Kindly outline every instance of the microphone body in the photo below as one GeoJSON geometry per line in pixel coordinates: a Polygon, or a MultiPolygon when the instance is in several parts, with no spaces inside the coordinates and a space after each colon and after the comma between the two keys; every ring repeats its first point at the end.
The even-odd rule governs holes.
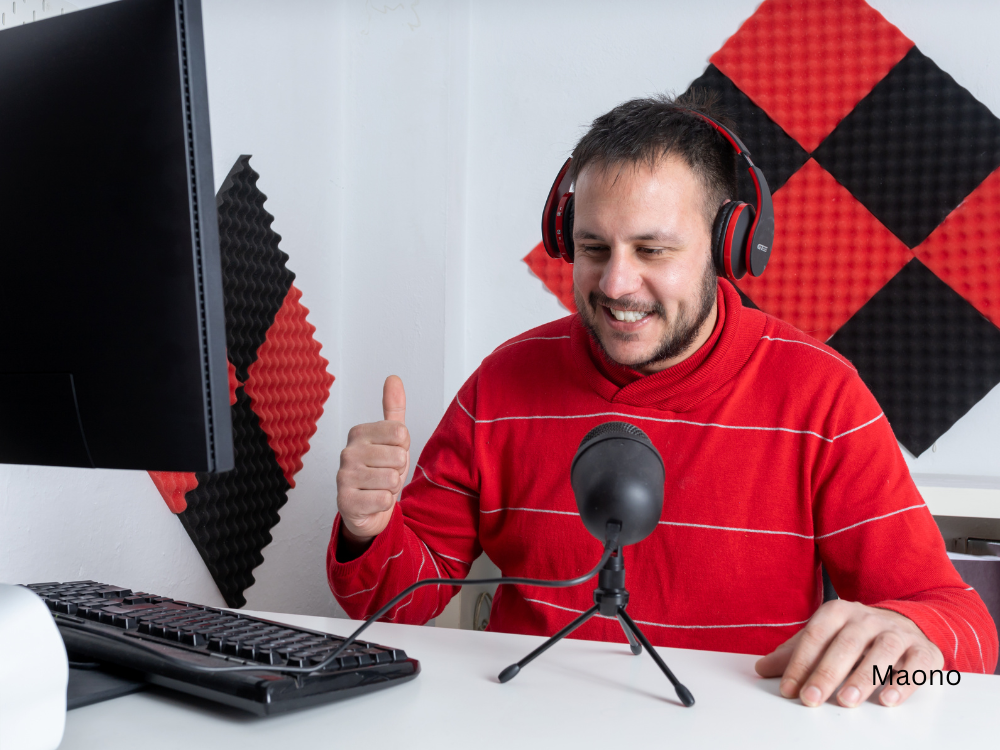
{"type": "Polygon", "coordinates": [[[571,483],[582,521],[590,533],[603,542],[607,525],[611,521],[621,524],[619,543],[623,546],[641,541],[654,531],[662,513],[665,477],[664,464],[658,451],[643,431],[633,425],[622,422],[607,422],[596,427],[583,438],[571,465],[571,483]]]}

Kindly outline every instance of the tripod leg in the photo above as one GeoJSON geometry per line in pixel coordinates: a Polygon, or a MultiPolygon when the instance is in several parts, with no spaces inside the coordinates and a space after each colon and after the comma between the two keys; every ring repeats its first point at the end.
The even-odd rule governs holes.
{"type": "Polygon", "coordinates": [[[634,655],[639,655],[642,651],[642,645],[637,641],[630,628],[623,619],[619,613],[618,615],[618,619],[625,634],[628,640],[631,650],[634,655]]]}
{"type": "Polygon", "coordinates": [[[650,643],[644,634],[626,612],[623,608],[619,607],[618,615],[629,627],[674,687],[678,697],[684,706],[689,707],[695,704],[694,698],[688,689],[680,683],[650,643]]]}
{"type": "Polygon", "coordinates": [[[595,605],[577,618],[517,663],[509,666],[502,671],[498,677],[500,682],[504,683],[516,676],[522,667],[529,663],[553,645],[583,624],[599,611],[599,607],[595,605]]]}

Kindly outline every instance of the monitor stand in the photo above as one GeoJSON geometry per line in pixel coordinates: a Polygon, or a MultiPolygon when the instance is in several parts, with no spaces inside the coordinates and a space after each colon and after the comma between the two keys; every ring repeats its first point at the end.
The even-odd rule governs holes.
{"type": "Polygon", "coordinates": [[[146,687],[146,683],[129,679],[102,670],[98,664],[85,667],[70,666],[67,692],[67,711],[130,694],[142,690],[146,687]]]}

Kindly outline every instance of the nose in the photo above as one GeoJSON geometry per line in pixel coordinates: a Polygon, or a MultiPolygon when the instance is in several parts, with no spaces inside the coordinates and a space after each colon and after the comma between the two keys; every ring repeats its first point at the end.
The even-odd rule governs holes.
{"type": "Polygon", "coordinates": [[[642,285],[641,275],[633,253],[626,249],[616,247],[611,250],[606,266],[603,271],[599,287],[604,294],[613,299],[618,299],[628,295],[637,293],[642,285]]]}

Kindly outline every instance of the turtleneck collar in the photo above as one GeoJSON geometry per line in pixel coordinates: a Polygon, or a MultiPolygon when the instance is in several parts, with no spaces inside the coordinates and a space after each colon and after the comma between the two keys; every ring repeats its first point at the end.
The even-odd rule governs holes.
{"type": "Polygon", "coordinates": [[[696,352],[682,362],[653,374],[646,375],[609,359],[590,335],[578,315],[574,317],[571,332],[575,353],[593,388],[606,400],[613,403],[672,411],[687,411],[724,384],[742,368],[760,339],[766,319],[760,312],[744,309],[738,292],[728,281],[720,279],[718,287],[718,319],[710,337],[696,352]]]}

